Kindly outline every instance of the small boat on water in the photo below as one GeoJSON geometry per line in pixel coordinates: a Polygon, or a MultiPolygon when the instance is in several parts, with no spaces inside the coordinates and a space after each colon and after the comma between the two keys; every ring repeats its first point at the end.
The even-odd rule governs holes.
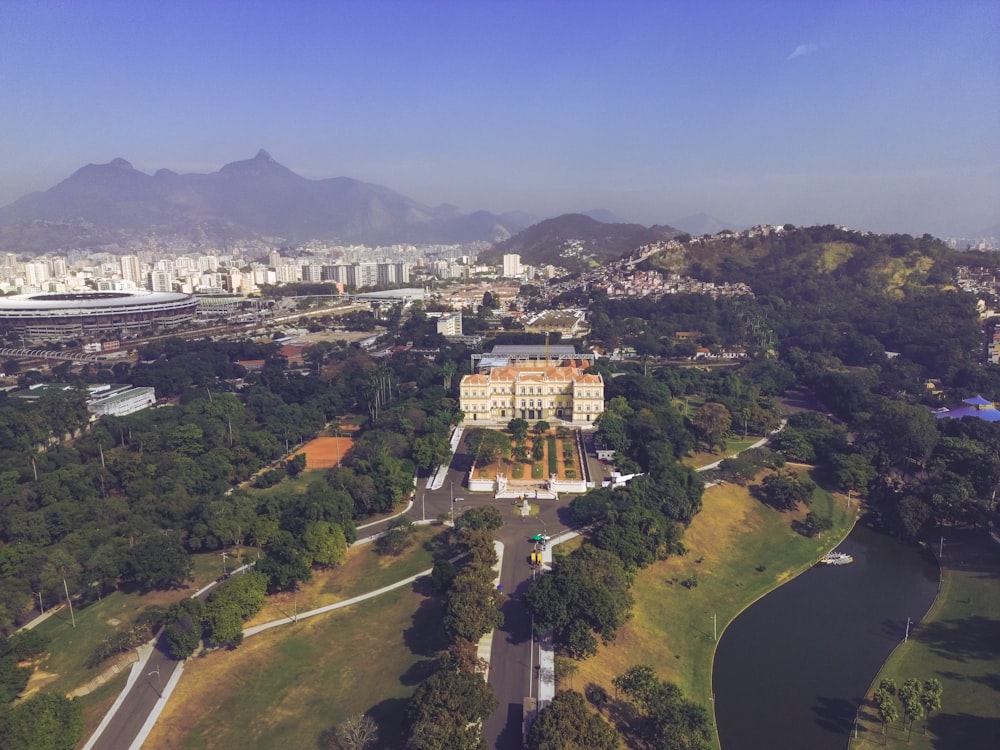
{"type": "Polygon", "coordinates": [[[818,561],[823,564],[832,565],[845,565],[853,562],[853,557],[847,553],[832,551],[818,561]]]}

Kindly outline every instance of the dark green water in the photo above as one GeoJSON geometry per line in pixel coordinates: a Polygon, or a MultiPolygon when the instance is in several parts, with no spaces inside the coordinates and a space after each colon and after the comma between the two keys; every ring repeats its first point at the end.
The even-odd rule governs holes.
{"type": "Polygon", "coordinates": [[[716,655],[713,677],[716,717],[722,750],[845,750],[860,701],[885,658],[903,638],[908,616],[916,623],[926,613],[937,592],[938,568],[927,551],[905,545],[859,525],[837,549],[854,555],[854,563],[843,566],[817,566],[763,598],[736,619],[723,635],[716,655]]]}

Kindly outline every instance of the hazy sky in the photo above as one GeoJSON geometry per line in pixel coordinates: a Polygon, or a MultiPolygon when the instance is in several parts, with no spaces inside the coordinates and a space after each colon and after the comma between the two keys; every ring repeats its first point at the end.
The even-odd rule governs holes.
{"type": "Polygon", "coordinates": [[[643,224],[661,223],[702,211],[738,225],[763,222],[842,223],[878,231],[947,234],[977,231],[1000,221],[1000,1],[777,1],[418,0],[329,2],[0,0],[0,205],[55,184],[83,165],[124,157],[142,171],[210,172],[266,148],[277,161],[309,178],[347,176],[384,185],[426,204],[454,203],[464,210],[524,210],[541,215],[604,208],[643,224]]]}

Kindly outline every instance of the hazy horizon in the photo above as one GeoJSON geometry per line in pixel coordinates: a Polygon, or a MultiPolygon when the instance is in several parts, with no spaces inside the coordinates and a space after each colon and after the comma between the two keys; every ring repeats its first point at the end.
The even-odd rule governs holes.
{"type": "Polygon", "coordinates": [[[275,160],[309,179],[344,176],[386,186],[427,205],[454,204],[463,210],[526,211],[542,216],[601,208],[648,226],[703,212],[736,225],[770,222],[846,224],[861,229],[951,236],[977,232],[1000,221],[1000,5],[992,2],[585,2],[170,2],[58,2],[8,0],[0,5],[0,134],[0,206],[56,184],[84,165],[125,158],[141,171],[211,172],[266,149],[275,160]]]}

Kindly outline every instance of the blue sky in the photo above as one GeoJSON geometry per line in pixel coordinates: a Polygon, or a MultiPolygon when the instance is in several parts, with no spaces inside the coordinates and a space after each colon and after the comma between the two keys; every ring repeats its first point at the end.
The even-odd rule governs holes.
{"type": "Polygon", "coordinates": [[[705,2],[549,0],[380,0],[288,2],[0,0],[0,206],[27,192],[50,187],[83,165],[124,157],[142,171],[210,172],[265,147],[278,162],[309,178],[345,176],[382,184],[427,204],[453,203],[465,210],[525,210],[540,216],[602,207],[644,224],[661,223],[702,211],[738,225],[762,222],[839,223],[873,230],[946,235],[979,230],[1000,221],[1000,3],[956,0],[705,2]]]}

